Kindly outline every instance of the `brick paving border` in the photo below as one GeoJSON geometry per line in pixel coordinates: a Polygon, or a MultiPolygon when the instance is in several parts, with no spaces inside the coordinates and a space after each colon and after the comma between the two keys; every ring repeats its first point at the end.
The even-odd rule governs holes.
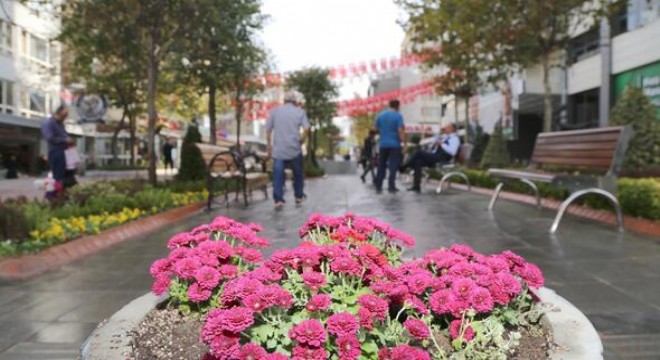
{"type": "MultiPolygon", "coordinates": [[[[616,213],[605,210],[600,210],[578,205],[571,205],[566,212],[572,215],[592,220],[609,225],[616,226],[616,213]]],[[[660,236],[660,221],[656,221],[630,216],[624,214],[624,229],[634,232],[654,236],[660,236]]],[[[505,199],[536,206],[536,200],[535,196],[505,191],[500,192],[500,199],[505,199]]],[[[559,208],[561,201],[545,198],[541,198],[541,204],[543,208],[554,210],[559,208]]],[[[486,188],[472,186],[471,192],[492,197],[494,190],[486,188]]],[[[459,190],[468,191],[467,186],[462,184],[451,183],[451,187],[459,190]]],[[[439,182],[431,181],[437,186],[439,182]]]]}
{"type": "Polygon", "coordinates": [[[49,271],[87,256],[101,251],[116,244],[122,243],[143,236],[196,213],[205,206],[205,201],[165,211],[161,213],[110,228],[96,235],[89,235],[48,248],[38,253],[8,258],[0,260],[0,280],[23,280],[49,271]]]}

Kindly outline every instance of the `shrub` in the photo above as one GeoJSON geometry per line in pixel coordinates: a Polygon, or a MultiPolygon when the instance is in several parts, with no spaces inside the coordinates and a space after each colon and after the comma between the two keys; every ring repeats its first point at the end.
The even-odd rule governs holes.
{"type": "Polygon", "coordinates": [[[0,203],[0,241],[7,240],[19,241],[28,238],[30,229],[30,224],[25,214],[21,210],[20,208],[15,205],[4,204],[0,203]]]}
{"type": "Polygon", "coordinates": [[[625,178],[619,180],[618,187],[619,192],[618,196],[624,213],[634,216],[641,217],[653,220],[660,220],[660,179],[656,178],[636,179],[629,179],[625,178]]]}
{"type": "Polygon", "coordinates": [[[317,177],[321,177],[325,175],[325,170],[321,167],[316,165],[310,160],[306,157],[304,161],[303,168],[305,176],[305,177],[312,178],[317,177]]]}
{"type": "Polygon", "coordinates": [[[182,144],[181,163],[176,179],[182,181],[197,181],[206,179],[207,165],[203,158],[200,150],[194,145],[197,143],[201,143],[202,141],[201,135],[196,125],[189,125],[182,144]]]}
{"type": "MultiPolygon", "coordinates": [[[[470,156],[469,163],[474,164],[480,164],[484,155],[484,153],[488,145],[490,137],[488,133],[483,132],[481,125],[477,125],[475,130],[470,132],[474,146],[474,147],[470,156]]],[[[472,129],[471,127],[468,129],[472,129]]]]}
{"type": "Polygon", "coordinates": [[[507,167],[511,162],[507,147],[507,143],[503,135],[501,122],[497,122],[493,133],[489,140],[481,162],[481,168],[500,167],[507,167]]]}
{"type": "MultiPolygon", "coordinates": [[[[543,278],[539,269],[511,252],[488,256],[477,253],[467,246],[454,245],[449,249],[430,250],[423,259],[401,262],[402,248],[414,246],[414,238],[381,221],[348,214],[339,218],[314,214],[299,231],[303,242],[296,248],[275,251],[270,258],[254,267],[255,261],[246,261],[250,251],[243,247],[244,243],[252,245],[258,226],[240,224],[222,217],[189,233],[179,234],[169,241],[170,255],[152,264],[151,272],[155,279],[153,289],[158,295],[169,291],[171,302],[186,314],[196,309],[199,314],[209,311],[200,337],[209,347],[213,359],[261,358],[266,359],[387,359],[474,358],[504,358],[517,346],[520,335],[515,328],[537,322],[541,313],[534,306],[527,288],[543,286],[543,278]],[[229,276],[222,275],[225,266],[230,266],[229,276]]],[[[260,257],[254,252],[251,257],[256,261],[260,257]]],[[[260,245],[267,243],[258,237],[260,245]]]]}
{"type": "Polygon", "coordinates": [[[633,86],[628,86],[612,111],[612,124],[617,125],[632,125],[634,133],[625,156],[624,166],[633,170],[660,167],[660,123],[655,117],[655,109],[648,98],[644,94],[641,89],[633,86]]]}

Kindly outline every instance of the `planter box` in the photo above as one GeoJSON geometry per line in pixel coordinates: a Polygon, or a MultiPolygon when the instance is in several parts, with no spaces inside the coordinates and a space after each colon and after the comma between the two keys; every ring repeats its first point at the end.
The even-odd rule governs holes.
{"type": "MultiPolygon", "coordinates": [[[[603,359],[603,346],[596,330],[584,314],[569,302],[550,289],[542,288],[536,294],[546,308],[546,313],[543,319],[545,325],[553,336],[554,344],[550,351],[550,359],[561,360],[603,359]]],[[[81,360],[125,360],[132,355],[131,335],[134,328],[138,326],[149,312],[159,304],[166,300],[166,296],[158,297],[150,293],[132,301],[106,321],[102,322],[85,341],[81,348],[81,360]]]]}

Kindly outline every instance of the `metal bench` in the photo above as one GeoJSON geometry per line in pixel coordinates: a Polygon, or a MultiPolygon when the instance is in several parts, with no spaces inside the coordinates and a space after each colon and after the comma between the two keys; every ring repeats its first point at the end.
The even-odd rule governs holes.
{"type": "Polygon", "coordinates": [[[253,153],[241,154],[228,148],[230,147],[198,143],[196,145],[200,150],[204,159],[207,164],[207,189],[209,193],[207,203],[207,210],[210,210],[215,197],[214,192],[215,187],[214,184],[217,180],[223,180],[224,188],[224,195],[225,203],[229,206],[229,185],[233,182],[236,186],[236,199],[238,200],[239,193],[243,193],[244,206],[248,206],[248,195],[252,195],[252,190],[258,188],[264,191],[265,197],[268,198],[268,193],[267,189],[270,182],[266,158],[253,153]]]}
{"type": "Polygon", "coordinates": [[[623,231],[623,220],[621,208],[616,195],[617,177],[621,168],[632,132],[630,126],[624,127],[609,127],[593,129],[542,133],[538,135],[533,152],[530,166],[526,169],[489,169],[487,174],[502,180],[496,187],[487,209],[492,210],[506,181],[519,181],[528,185],[535,193],[537,205],[540,209],[541,203],[538,188],[535,183],[548,183],[554,186],[567,188],[571,195],[561,203],[549,233],[555,233],[567,208],[580,197],[589,194],[598,194],[608,199],[616,212],[619,230],[623,231]]]}

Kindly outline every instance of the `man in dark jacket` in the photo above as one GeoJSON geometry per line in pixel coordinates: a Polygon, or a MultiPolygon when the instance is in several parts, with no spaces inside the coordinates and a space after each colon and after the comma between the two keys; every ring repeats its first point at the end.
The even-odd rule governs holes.
{"type": "Polygon", "coordinates": [[[43,139],[47,141],[48,147],[48,162],[52,172],[53,178],[61,184],[64,184],[66,173],[66,161],[65,152],[68,147],[73,145],[73,141],[69,138],[64,126],[64,122],[68,116],[68,108],[64,105],[60,105],[52,115],[41,124],[41,131],[43,139]]]}

